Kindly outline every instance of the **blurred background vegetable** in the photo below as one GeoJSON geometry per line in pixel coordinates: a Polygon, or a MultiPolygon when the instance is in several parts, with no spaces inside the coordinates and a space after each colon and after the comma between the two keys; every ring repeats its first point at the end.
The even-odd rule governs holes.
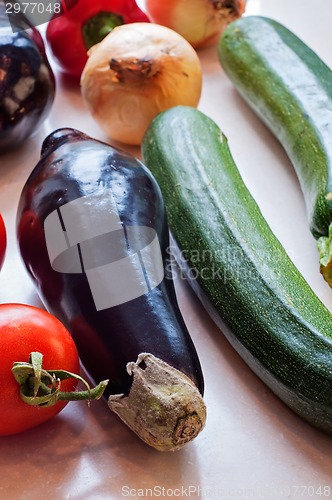
{"type": "Polygon", "coordinates": [[[144,133],[151,120],[160,112],[176,105],[182,104],[196,107],[200,99],[202,80],[201,65],[196,52],[188,42],[176,32],[166,27],[147,23],[135,23],[117,27],[99,44],[92,48],[81,78],[82,95],[94,118],[111,138],[124,143],[136,145],[140,144],[144,133]]]}
{"type": "Polygon", "coordinates": [[[149,22],[148,18],[137,5],[135,0],[80,0],[76,6],[65,14],[54,19],[48,24],[46,34],[47,40],[55,58],[64,72],[79,78],[87,60],[87,52],[94,45],[102,40],[115,27],[119,25],[135,22],[149,22]]]}
{"type": "MultiPolygon", "coordinates": [[[[49,112],[54,99],[55,89],[54,76],[47,59],[42,39],[37,29],[31,27],[24,31],[13,33],[6,14],[4,4],[0,2],[0,151],[16,146],[36,131],[46,118],[49,112]]],[[[17,16],[11,21],[28,28],[28,26],[24,19],[17,16]]]]}
{"type": "Polygon", "coordinates": [[[242,15],[245,9],[245,0],[169,0],[165,1],[157,0],[145,0],[146,9],[148,14],[153,22],[166,26],[178,32],[196,48],[211,45],[217,41],[220,35],[227,25],[242,15]]]}
{"type": "Polygon", "coordinates": [[[0,269],[2,267],[5,255],[6,247],[6,231],[4,222],[2,217],[0,214],[0,269]]]}

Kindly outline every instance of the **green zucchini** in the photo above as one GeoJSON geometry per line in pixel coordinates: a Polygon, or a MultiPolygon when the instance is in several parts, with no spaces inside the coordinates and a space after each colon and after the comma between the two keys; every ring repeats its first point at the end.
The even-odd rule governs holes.
{"type": "Polygon", "coordinates": [[[302,41],[284,26],[271,19],[258,16],[247,16],[231,24],[224,32],[218,44],[218,52],[221,65],[239,92],[279,140],[287,153],[297,173],[305,199],[311,231],[316,239],[320,257],[321,272],[328,283],[332,286],[332,123],[332,73],[329,67],[302,41]]]}
{"type": "Polygon", "coordinates": [[[264,219],[258,206],[244,184],[231,155],[226,138],[214,122],[198,110],[188,107],[175,107],[158,115],[149,126],[142,144],[143,159],[159,183],[166,205],[170,229],[179,249],[178,258],[193,288],[212,317],[235,348],[255,373],[292,409],[316,427],[332,434],[332,316],[314,293],[292,262],[264,219]]]}

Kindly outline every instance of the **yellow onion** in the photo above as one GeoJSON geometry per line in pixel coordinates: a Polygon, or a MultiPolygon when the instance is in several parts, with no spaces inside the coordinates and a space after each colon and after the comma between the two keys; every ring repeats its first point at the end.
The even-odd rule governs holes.
{"type": "Polygon", "coordinates": [[[89,57],[81,77],[81,88],[83,97],[95,120],[112,139],[128,144],[136,145],[140,144],[145,131],[151,121],[158,113],[176,105],[198,106],[202,83],[202,73],[199,59],[194,49],[183,37],[169,28],[149,23],[133,23],[117,27],[89,52],[89,57]]]}
{"type": "Polygon", "coordinates": [[[245,0],[145,0],[145,7],[150,18],[156,23],[167,26],[180,34],[185,38],[196,48],[211,45],[216,42],[222,32],[228,24],[242,15],[245,9],[245,0]]]}

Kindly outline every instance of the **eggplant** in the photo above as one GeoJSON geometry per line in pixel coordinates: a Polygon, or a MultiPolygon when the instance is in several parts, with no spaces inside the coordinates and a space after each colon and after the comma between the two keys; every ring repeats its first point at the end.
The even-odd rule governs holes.
{"type": "Polygon", "coordinates": [[[24,186],[20,199],[17,216],[17,234],[20,254],[46,308],[63,322],[72,335],[85,368],[94,381],[109,379],[109,384],[105,391],[110,408],[147,443],[160,450],[178,449],[195,437],[205,425],[206,409],[202,398],[204,386],[203,376],[198,356],[178,306],[172,275],[172,259],[169,247],[169,232],[164,203],[158,184],[148,169],[137,159],[123,151],[91,138],[76,129],[58,129],[48,136],[42,145],[41,158],[24,186]]]}
{"type": "Polygon", "coordinates": [[[22,15],[11,16],[10,24],[6,14],[4,2],[0,2],[0,129],[0,152],[15,147],[37,131],[48,115],[54,100],[55,92],[55,78],[47,58],[42,37],[37,29],[29,25],[22,15]],[[13,33],[12,27],[16,27],[20,31],[13,33]]]}

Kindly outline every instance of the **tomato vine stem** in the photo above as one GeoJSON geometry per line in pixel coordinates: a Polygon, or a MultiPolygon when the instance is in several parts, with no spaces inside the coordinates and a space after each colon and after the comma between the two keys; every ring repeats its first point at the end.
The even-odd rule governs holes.
{"type": "Polygon", "coordinates": [[[29,358],[29,362],[14,362],[12,369],[13,376],[20,386],[20,395],[23,401],[32,406],[36,406],[47,407],[52,406],[59,401],[79,401],[84,400],[88,401],[100,399],[108,383],[108,380],[101,381],[96,387],[91,389],[88,383],[79,375],[63,370],[46,370],[42,368],[43,355],[38,352],[32,352],[29,358]],[[86,390],[66,392],[61,391],[61,381],[71,378],[75,378],[86,386],[86,390]]]}

